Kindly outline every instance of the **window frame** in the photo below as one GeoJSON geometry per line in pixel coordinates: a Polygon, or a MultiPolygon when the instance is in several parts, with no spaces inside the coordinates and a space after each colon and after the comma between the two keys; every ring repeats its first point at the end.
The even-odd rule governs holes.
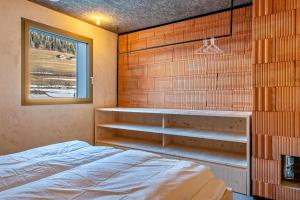
{"type": "Polygon", "coordinates": [[[93,44],[93,40],[89,38],[57,28],[53,27],[37,22],[27,19],[21,18],[21,58],[22,64],[21,79],[21,105],[42,105],[65,104],[84,104],[93,103],[93,44]],[[89,93],[89,97],[80,99],[81,98],[52,98],[54,99],[48,98],[43,99],[41,98],[30,98],[30,86],[29,51],[29,43],[30,39],[29,34],[30,27],[38,29],[47,32],[55,34],[81,42],[88,44],[88,54],[89,63],[88,61],[89,73],[89,78],[90,78],[88,87],[89,93]]]}

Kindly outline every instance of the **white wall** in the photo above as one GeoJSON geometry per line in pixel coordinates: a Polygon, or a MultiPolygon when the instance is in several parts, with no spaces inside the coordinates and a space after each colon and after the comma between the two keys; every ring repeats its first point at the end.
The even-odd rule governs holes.
{"type": "Polygon", "coordinates": [[[116,74],[117,58],[117,35],[97,27],[35,4],[25,0],[0,0],[0,103],[0,155],[11,153],[47,144],[77,139],[93,143],[94,134],[93,111],[93,107],[116,106],[116,86],[117,78],[116,74]],[[79,34],[93,39],[94,49],[93,61],[94,79],[94,104],[53,105],[45,106],[21,106],[21,17],[29,19],[45,24],[79,34]]]}

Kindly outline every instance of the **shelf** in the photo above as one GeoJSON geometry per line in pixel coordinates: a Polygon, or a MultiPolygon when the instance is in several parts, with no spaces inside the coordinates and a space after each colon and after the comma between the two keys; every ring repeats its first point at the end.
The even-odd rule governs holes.
{"type": "Polygon", "coordinates": [[[281,185],[283,185],[287,187],[292,188],[299,189],[300,187],[300,182],[296,182],[292,181],[282,180],[281,183],[281,185]]]}
{"type": "Polygon", "coordinates": [[[139,139],[133,139],[121,137],[115,137],[110,139],[96,140],[96,145],[106,144],[114,146],[130,148],[141,150],[149,151],[154,152],[160,152],[162,147],[161,143],[149,141],[147,141],[139,139]]]}
{"type": "Polygon", "coordinates": [[[95,145],[101,145],[114,146],[118,148],[129,149],[136,149],[160,154],[184,160],[192,160],[211,167],[214,173],[232,187],[234,191],[246,194],[250,194],[250,152],[251,120],[251,112],[218,111],[204,110],[168,109],[144,108],[128,108],[117,107],[113,108],[97,108],[95,114],[95,145]]]}
{"type": "Polygon", "coordinates": [[[221,151],[191,147],[187,147],[178,145],[171,145],[164,147],[161,146],[161,144],[154,142],[146,141],[138,139],[133,139],[118,137],[114,137],[114,138],[102,140],[97,140],[95,144],[105,144],[122,147],[142,150],[174,156],[202,161],[236,167],[246,169],[247,167],[247,163],[246,156],[243,154],[232,153],[221,151]]]}
{"type": "Polygon", "coordinates": [[[229,133],[216,132],[208,131],[203,131],[195,129],[187,128],[163,128],[159,126],[148,125],[144,125],[125,123],[119,123],[115,122],[117,123],[100,124],[96,125],[99,127],[115,129],[122,130],[136,131],[140,132],[153,133],[163,134],[168,135],[181,136],[194,138],[205,139],[224,141],[230,142],[247,143],[247,136],[245,135],[229,133]]]}
{"type": "Polygon", "coordinates": [[[158,114],[179,115],[186,115],[201,116],[222,117],[228,117],[243,118],[247,118],[251,116],[251,112],[241,112],[225,111],[221,111],[201,110],[196,110],[176,109],[162,109],[142,108],[129,108],[116,107],[112,108],[99,108],[95,110],[99,111],[118,112],[136,113],[151,114],[158,114]]]}

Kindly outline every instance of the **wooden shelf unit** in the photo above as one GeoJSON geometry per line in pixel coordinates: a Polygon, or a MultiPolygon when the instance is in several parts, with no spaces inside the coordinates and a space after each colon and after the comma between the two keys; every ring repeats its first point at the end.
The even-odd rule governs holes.
{"type": "Polygon", "coordinates": [[[210,167],[215,174],[226,182],[227,186],[231,187],[234,191],[250,195],[250,172],[249,168],[250,162],[250,121],[251,113],[247,112],[216,111],[198,110],[160,109],[138,108],[118,108],[99,108],[95,110],[95,145],[109,145],[127,149],[136,149],[153,152],[180,159],[186,159],[195,161],[210,167]]]}

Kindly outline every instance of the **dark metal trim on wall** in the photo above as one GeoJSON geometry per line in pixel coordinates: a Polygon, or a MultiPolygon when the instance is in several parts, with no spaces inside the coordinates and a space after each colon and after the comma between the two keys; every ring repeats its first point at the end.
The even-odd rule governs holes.
{"type": "MultiPolygon", "coordinates": [[[[118,34],[118,36],[125,35],[127,36],[127,42],[128,40],[128,34],[145,30],[162,26],[180,22],[191,19],[193,19],[206,16],[220,13],[229,11],[231,12],[230,25],[230,33],[228,34],[218,36],[214,36],[214,38],[218,38],[231,36],[232,35],[233,23],[233,10],[245,7],[251,6],[253,4],[251,3],[237,6],[233,6],[233,0],[231,0],[231,4],[230,8],[228,8],[208,13],[188,18],[158,25],[141,29],[136,30],[124,33],[118,34]]],[[[209,38],[204,38],[192,40],[181,42],[164,45],[155,46],[131,51],[128,50],[128,44],[127,47],[127,52],[119,53],[119,38],[118,38],[117,45],[118,45],[117,50],[117,107],[119,107],[119,90],[118,92],[119,86],[118,72],[119,70],[119,54],[128,54],[133,52],[151,49],[169,46],[194,42],[201,41],[209,38]]]]}
{"type": "Polygon", "coordinates": [[[233,0],[231,2],[231,3],[231,7],[228,8],[211,12],[186,18],[170,22],[157,25],[144,28],[131,31],[117,34],[119,35],[119,36],[127,34],[141,31],[145,30],[162,26],[167,25],[184,21],[191,19],[193,19],[206,16],[220,13],[228,11],[230,11],[232,6],[233,8],[234,9],[232,10],[237,9],[250,6],[253,4],[251,3],[249,3],[241,5],[233,6],[233,0]]]}
{"type": "MultiPolygon", "coordinates": [[[[201,41],[212,38],[220,38],[232,36],[233,18],[233,10],[236,9],[249,6],[253,4],[242,5],[244,6],[238,6],[234,7],[233,4],[233,0],[231,0],[231,7],[217,12],[214,12],[210,14],[201,15],[200,17],[219,13],[224,12],[230,11],[230,30],[228,34],[213,36],[206,38],[201,38],[192,40],[182,41],[184,42],[179,42],[168,44],[161,45],[150,47],[143,48],[129,51],[127,48],[127,51],[125,52],[119,52],[119,54],[129,54],[135,52],[141,51],[158,48],[172,46],[182,44],[191,43],[201,41]]],[[[192,17],[194,18],[198,18],[199,16],[197,17],[192,17]]],[[[125,34],[121,34],[118,36],[123,35],[125,34]]],[[[178,22],[173,22],[173,23],[177,23],[178,22]]],[[[168,23],[171,24],[173,24],[172,23],[168,23]]],[[[147,30],[146,29],[142,29],[145,30],[147,30]]],[[[192,19],[191,17],[190,19],[192,19]]],[[[150,28],[146,28],[148,29],[150,28]]],[[[128,45],[126,46],[128,47],[128,45]]],[[[128,34],[127,35],[128,37],[128,34]]],[[[128,43],[128,40],[127,41],[128,43]]]]}

